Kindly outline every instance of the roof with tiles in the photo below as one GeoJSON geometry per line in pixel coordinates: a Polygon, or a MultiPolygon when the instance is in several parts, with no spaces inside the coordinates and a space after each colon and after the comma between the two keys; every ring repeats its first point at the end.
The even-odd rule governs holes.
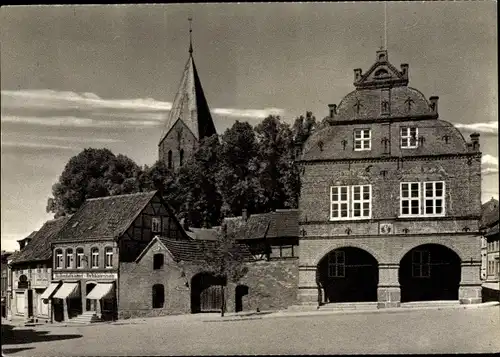
{"type": "Polygon", "coordinates": [[[157,191],[152,191],[148,192],[87,199],[77,212],[73,214],[68,222],[55,238],[56,242],[65,241],[78,241],[99,240],[104,238],[113,239],[120,237],[130,226],[133,222],[155,195],[157,191]]]}
{"type": "MultiPolygon", "coordinates": [[[[204,261],[207,257],[206,251],[210,250],[217,249],[217,245],[215,241],[199,240],[179,240],[163,237],[157,238],[162,242],[172,255],[175,261],[204,261]]],[[[246,244],[237,244],[236,247],[243,256],[245,260],[252,260],[252,255],[246,244]]]]}
{"type": "Polygon", "coordinates": [[[67,222],[69,221],[70,217],[60,217],[60,218],[48,221],[37,231],[33,232],[31,235],[31,241],[21,250],[12,256],[12,260],[11,264],[16,264],[37,261],[49,260],[52,255],[51,243],[53,242],[54,238],[67,222]]]}
{"type": "Polygon", "coordinates": [[[499,222],[499,201],[493,198],[490,199],[490,200],[482,205],[481,210],[480,228],[484,229],[490,227],[499,222]]]}

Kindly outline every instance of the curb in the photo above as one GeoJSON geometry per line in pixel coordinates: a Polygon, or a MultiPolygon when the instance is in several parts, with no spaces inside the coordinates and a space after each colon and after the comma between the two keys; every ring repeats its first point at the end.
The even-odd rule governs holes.
{"type": "Polygon", "coordinates": [[[379,314],[389,313],[387,314],[396,313],[429,310],[474,309],[491,307],[500,305],[500,302],[485,302],[487,303],[475,304],[471,304],[451,306],[440,306],[418,307],[403,307],[368,310],[317,310],[298,312],[292,312],[280,311],[268,314],[258,316],[248,317],[243,316],[235,318],[230,317],[218,319],[203,320],[203,322],[220,322],[231,321],[254,320],[261,319],[284,318],[294,317],[330,315],[341,314],[374,314],[381,313],[379,314]]]}

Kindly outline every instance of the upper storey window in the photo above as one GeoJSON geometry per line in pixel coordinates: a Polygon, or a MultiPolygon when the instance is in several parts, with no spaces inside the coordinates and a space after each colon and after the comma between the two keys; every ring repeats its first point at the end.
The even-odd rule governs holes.
{"type": "Polygon", "coordinates": [[[355,129],[354,134],[354,150],[356,151],[371,150],[371,130],[369,129],[355,129]]]}
{"type": "Polygon", "coordinates": [[[401,183],[401,201],[400,212],[401,216],[444,216],[445,212],[445,182],[441,181],[433,181],[429,182],[407,182],[401,183]]]}
{"type": "Polygon", "coordinates": [[[371,185],[364,185],[362,186],[335,186],[331,187],[331,203],[330,220],[337,220],[366,219],[371,218],[371,185]]]}
{"type": "Polygon", "coordinates": [[[417,141],[418,133],[418,128],[414,127],[405,127],[401,128],[401,148],[417,148],[418,146],[418,139],[417,141]]]}

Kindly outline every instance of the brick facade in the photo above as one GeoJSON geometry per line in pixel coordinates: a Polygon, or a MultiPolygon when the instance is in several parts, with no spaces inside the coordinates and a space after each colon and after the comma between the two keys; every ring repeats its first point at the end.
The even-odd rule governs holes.
{"type": "MultiPolygon", "coordinates": [[[[303,235],[300,240],[299,299],[302,303],[322,303],[321,290],[326,288],[318,286],[318,274],[327,274],[319,270],[319,262],[333,251],[354,247],[369,253],[376,261],[374,269],[378,270],[378,307],[399,306],[401,299],[402,259],[416,253],[415,248],[431,250],[431,263],[420,263],[419,268],[425,264],[433,270],[417,273],[412,270],[412,257],[408,266],[411,281],[420,285],[424,280],[415,278],[413,274],[423,274],[428,277],[437,276],[438,271],[446,272],[446,264],[439,260],[439,246],[448,248],[450,259],[459,262],[454,273],[459,275],[460,284],[452,294],[463,303],[479,302],[481,298],[480,280],[481,246],[478,223],[481,212],[481,156],[477,134],[471,135],[471,142],[466,142],[461,134],[452,124],[438,119],[437,96],[427,100],[418,90],[408,87],[408,65],[401,65],[402,71],[398,71],[387,61],[387,51],[377,51],[377,61],[364,76],[360,70],[355,70],[355,91],[348,94],[338,105],[331,105],[326,127],[320,128],[304,143],[300,160],[302,185],[299,206],[301,231],[303,235]],[[342,219],[331,216],[331,187],[370,185],[370,214],[366,218],[342,219]],[[444,209],[439,215],[426,215],[423,182],[444,182],[444,209]],[[402,215],[401,186],[405,182],[418,182],[420,186],[420,212],[414,216],[402,215]],[[355,150],[355,130],[370,130],[370,147],[366,150],[355,150]],[[402,148],[402,128],[417,128],[413,138],[414,148],[402,148]],[[391,228],[389,232],[380,230],[382,226],[391,228]]],[[[336,281],[339,288],[341,279],[348,279],[349,274],[342,270],[336,281]]],[[[353,197],[349,192],[348,207],[353,207],[353,197]]],[[[351,267],[351,271],[362,268],[351,267]]]]}

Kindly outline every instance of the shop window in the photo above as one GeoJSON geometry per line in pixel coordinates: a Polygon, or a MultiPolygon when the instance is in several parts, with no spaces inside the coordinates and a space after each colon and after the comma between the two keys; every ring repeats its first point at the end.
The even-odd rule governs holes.
{"type": "Polygon", "coordinates": [[[163,308],[164,306],[165,298],[164,285],[162,284],[154,284],[152,290],[152,302],[153,308],[163,308]]]}
{"type": "Polygon", "coordinates": [[[153,259],[153,269],[156,270],[163,268],[164,262],[164,254],[154,254],[153,259]]]}

